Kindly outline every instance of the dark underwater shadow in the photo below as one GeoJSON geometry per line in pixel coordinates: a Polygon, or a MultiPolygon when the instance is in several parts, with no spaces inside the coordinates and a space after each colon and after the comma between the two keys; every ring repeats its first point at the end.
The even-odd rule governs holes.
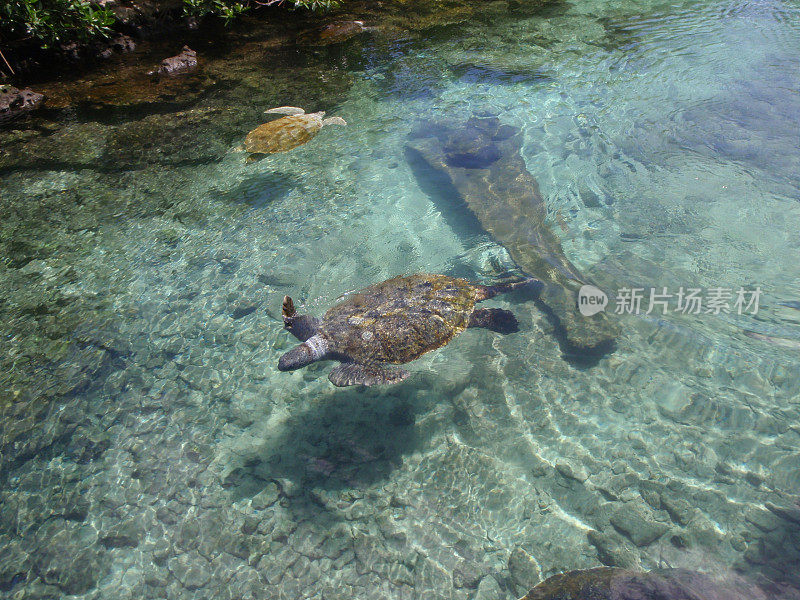
{"type": "MultiPolygon", "coordinates": [[[[295,175],[279,172],[272,172],[268,173],[253,173],[238,183],[235,187],[219,194],[220,199],[230,202],[236,202],[246,204],[254,208],[262,208],[276,201],[284,198],[292,190],[302,185],[302,180],[295,175]]],[[[246,155],[242,154],[243,160],[246,155]]]]}
{"type": "MultiPolygon", "coordinates": [[[[416,151],[407,146],[404,151],[406,160],[421,190],[426,194],[455,234],[469,243],[480,238],[491,238],[490,234],[483,228],[479,220],[469,208],[447,175],[429,167],[416,151]]],[[[513,303],[518,302],[533,301],[537,307],[545,316],[553,329],[552,333],[558,344],[564,359],[576,368],[593,368],[606,356],[616,349],[615,340],[609,340],[592,348],[579,347],[570,343],[566,329],[557,315],[541,298],[542,287],[534,287],[527,290],[521,290],[513,293],[508,299],[513,303]]],[[[426,133],[434,136],[438,129],[436,124],[431,124],[426,133]]],[[[450,274],[457,276],[465,276],[460,272],[456,271],[450,274]]]]}
{"type": "Polygon", "coordinates": [[[460,81],[471,84],[498,85],[507,85],[524,84],[533,85],[545,83],[551,79],[544,71],[504,68],[477,63],[463,63],[450,67],[450,70],[460,81]]]}
{"type": "Polygon", "coordinates": [[[780,506],[767,502],[757,525],[750,527],[748,532],[751,536],[743,560],[734,568],[739,572],[751,578],[775,600],[800,600],[800,523],[800,498],[784,498],[780,506]]]}
{"type": "MultiPolygon", "coordinates": [[[[425,411],[431,396],[422,393],[419,374],[414,374],[407,381],[394,386],[369,388],[359,387],[333,389],[310,402],[305,410],[292,414],[283,425],[279,433],[226,477],[224,484],[234,501],[254,496],[273,480],[281,487],[286,479],[302,491],[334,491],[350,489],[358,490],[379,481],[388,479],[392,471],[402,463],[402,457],[421,448],[424,441],[415,425],[417,415],[425,411]]],[[[323,363],[316,368],[322,378],[331,367],[331,363],[323,363]]]]}
{"type": "Polygon", "coordinates": [[[411,148],[407,147],[403,150],[405,158],[420,188],[428,197],[456,236],[467,241],[489,236],[478,219],[465,203],[446,175],[433,169],[428,168],[423,160],[411,148]]]}
{"type": "Polygon", "coordinates": [[[537,295],[533,300],[537,307],[545,316],[553,329],[553,335],[557,342],[562,353],[562,358],[574,367],[581,369],[588,369],[596,366],[602,359],[615,351],[617,347],[616,340],[608,340],[592,348],[578,347],[569,341],[567,332],[561,321],[551,308],[537,295]]]}

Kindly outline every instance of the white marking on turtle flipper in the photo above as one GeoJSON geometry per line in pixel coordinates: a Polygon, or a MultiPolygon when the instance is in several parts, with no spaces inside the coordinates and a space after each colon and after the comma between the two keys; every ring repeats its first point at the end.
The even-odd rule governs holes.
{"type": "Polygon", "coordinates": [[[305,343],[312,351],[312,355],[315,359],[319,359],[328,353],[328,341],[322,336],[318,334],[309,338],[305,343]]]}

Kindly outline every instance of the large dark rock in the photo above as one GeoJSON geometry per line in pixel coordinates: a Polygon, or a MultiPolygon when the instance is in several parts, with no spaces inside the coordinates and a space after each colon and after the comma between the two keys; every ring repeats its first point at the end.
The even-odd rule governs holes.
{"type": "Polygon", "coordinates": [[[577,291],[587,280],[565,256],[559,240],[546,223],[546,208],[535,180],[527,169],[520,152],[522,136],[516,128],[503,124],[495,117],[473,117],[464,124],[442,123],[425,123],[406,145],[406,155],[423,188],[449,201],[459,198],[477,219],[481,227],[508,250],[512,258],[524,272],[541,280],[546,284],[540,295],[544,308],[554,318],[558,332],[566,342],[565,353],[586,352],[603,353],[611,349],[620,330],[603,312],[587,318],[577,311],[577,291]]]}
{"type": "Polygon", "coordinates": [[[97,52],[97,56],[101,58],[108,58],[116,54],[126,54],[132,52],[136,49],[136,42],[130,36],[119,34],[112,39],[104,43],[102,47],[98,48],[97,52]]]}
{"type": "Polygon", "coordinates": [[[73,61],[90,61],[95,58],[102,59],[107,59],[115,55],[126,54],[133,52],[136,48],[136,41],[128,35],[118,34],[114,38],[97,40],[88,44],[84,43],[72,42],[67,43],[60,46],[60,50],[65,57],[73,61]]]}
{"type": "Polygon", "coordinates": [[[148,75],[173,75],[190,71],[194,69],[198,66],[197,53],[185,45],[179,54],[162,60],[158,69],[149,72],[148,75]]]}
{"type": "Polygon", "coordinates": [[[10,121],[41,106],[45,100],[45,96],[28,89],[20,90],[9,85],[0,85],[0,124],[10,121]]]}
{"type": "Polygon", "coordinates": [[[723,580],[701,573],[684,569],[660,569],[647,572],[638,572],[617,568],[602,567],[586,570],[577,570],[552,576],[532,589],[520,600],[767,600],[763,591],[736,577],[729,577],[723,580]]]}

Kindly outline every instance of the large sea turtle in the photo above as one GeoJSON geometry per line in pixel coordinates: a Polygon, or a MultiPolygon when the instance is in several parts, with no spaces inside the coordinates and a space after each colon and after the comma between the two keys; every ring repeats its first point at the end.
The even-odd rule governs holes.
{"type": "Polygon", "coordinates": [[[266,110],[265,114],[279,114],[288,115],[278,119],[261,125],[249,132],[241,149],[249,153],[247,160],[249,162],[263,158],[263,155],[288,151],[307,142],[315,136],[323,126],[334,124],[344,126],[348,124],[340,117],[324,118],[324,111],[306,114],[302,108],[287,106],[266,110]]]}
{"type": "Polygon", "coordinates": [[[403,364],[446,344],[467,327],[482,327],[501,333],[511,333],[518,330],[518,323],[512,312],[500,308],[475,309],[475,304],[499,294],[536,282],[533,278],[518,282],[486,286],[443,275],[429,274],[416,274],[404,277],[397,277],[368,287],[348,297],[344,301],[328,310],[322,319],[306,315],[297,315],[291,297],[285,296],[283,303],[284,326],[303,343],[284,354],[279,361],[278,368],[282,371],[294,370],[319,360],[337,360],[342,363],[331,371],[329,379],[336,386],[387,384],[396,383],[408,377],[408,371],[383,367],[385,363],[403,364]]]}

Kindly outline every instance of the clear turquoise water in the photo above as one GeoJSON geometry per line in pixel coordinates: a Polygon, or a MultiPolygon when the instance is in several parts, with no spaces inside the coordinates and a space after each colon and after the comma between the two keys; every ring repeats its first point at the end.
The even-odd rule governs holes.
{"type": "Polygon", "coordinates": [[[199,126],[218,155],[197,165],[191,159],[207,150],[193,138],[119,150],[112,136],[151,117],[96,119],[59,112],[53,144],[74,138],[90,157],[80,168],[45,164],[36,153],[0,173],[5,239],[4,364],[0,544],[0,596],[115,598],[517,598],[541,576],[605,563],[649,569],[666,563],[761,583],[776,597],[796,597],[800,548],[798,525],[773,507],[797,510],[800,475],[800,336],[798,238],[800,215],[800,4],[768,0],[761,2],[575,2],[532,15],[490,15],[390,43],[369,35],[329,49],[295,50],[247,66],[252,78],[232,79],[185,110],[224,109],[199,126]],[[523,157],[545,196],[550,222],[571,261],[607,291],[627,287],[762,288],[759,314],[622,316],[618,349],[590,369],[566,363],[542,313],[525,298],[499,298],[492,304],[514,310],[522,331],[506,337],[475,329],[409,365],[413,376],[397,387],[337,390],[326,380],[330,362],[288,374],[277,371],[278,356],[293,344],[278,319],[282,296],[290,293],[306,311],[319,315],[345,293],[398,274],[429,271],[490,280],[494,263],[510,264],[505,249],[480,231],[464,232],[419,185],[402,154],[409,132],[423,119],[463,119],[487,111],[524,131],[523,157]],[[247,166],[233,149],[274,100],[269,84],[300,52],[318,69],[352,83],[339,100],[321,101],[310,77],[278,103],[323,108],[348,120],[348,128],[326,128],[306,146],[247,166]],[[235,309],[255,309],[234,320],[235,309]]]}

